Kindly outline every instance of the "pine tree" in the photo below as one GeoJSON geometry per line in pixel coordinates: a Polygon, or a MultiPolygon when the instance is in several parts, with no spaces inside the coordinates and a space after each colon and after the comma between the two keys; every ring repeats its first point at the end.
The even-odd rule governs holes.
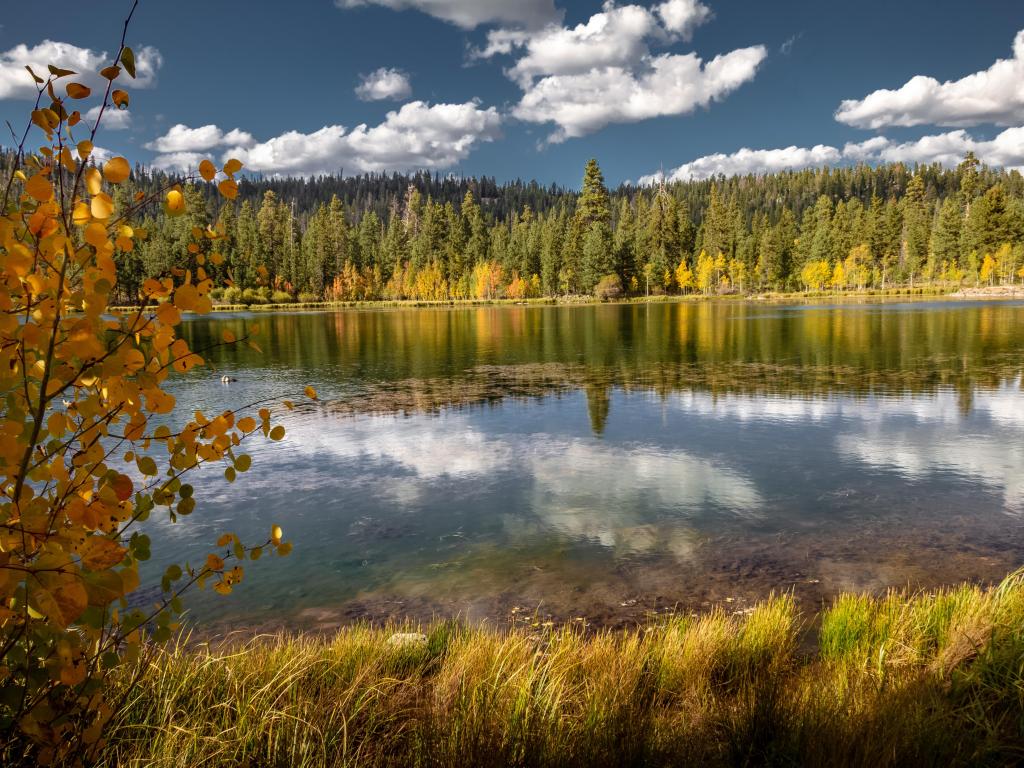
{"type": "Polygon", "coordinates": [[[949,197],[942,204],[931,241],[932,260],[938,264],[944,263],[958,265],[961,260],[961,233],[963,220],[961,207],[959,201],[954,197],[949,197]]]}
{"type": "Polygon", "coordinates": [[[581,194],[577,207],[571,245],[579,248],[580,263],[578,289],[590,294],[600,279],[614,270],[610,199],[601,171],[595,159],[591,159],[586,165],[581,194]]]}
{"type": "Polygon", "coordinates": [[[904,275],[909,278],[911,285],[922,269],[928,252],[929,217],[924,197],[925,191],[922,174],[916,174],[908,186],[903,202],[903,239],[902,266],[904,275]]]}

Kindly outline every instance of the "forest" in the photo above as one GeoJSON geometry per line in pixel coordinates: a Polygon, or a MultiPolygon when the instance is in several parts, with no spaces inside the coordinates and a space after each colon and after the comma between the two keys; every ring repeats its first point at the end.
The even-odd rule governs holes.
{"type": "Polygon", "coordinates": [[[241,178],[237,200],[218,199],[216,185],[197,178],[169,176],[137,166],[115,201],[122,208],[135,196],[181,183],[188,214],[169,218],[155,208],[143,220],[132,248],[117,257],[119,301],[134,304],[144,280],[184,266],[180,255],[189,251],[215,280],[215,300],[238,304],[330,301],[504,299],[582,295],[741,294],[775,291],[847,291],[928,285],[951,287],[1013,283],[1024,278],[1024,179],[1018,171],[985,168],[970,153],[957,168],[896,164],[817,169],[637,187],[626,184],[609,192],[596,159],[587,163],[580,191],[529,183],[433,176],[426,173],[292,179],[241,178]],[[222,236],[198,246],[191,242],[196,228],[214,227],[222,236]]]}

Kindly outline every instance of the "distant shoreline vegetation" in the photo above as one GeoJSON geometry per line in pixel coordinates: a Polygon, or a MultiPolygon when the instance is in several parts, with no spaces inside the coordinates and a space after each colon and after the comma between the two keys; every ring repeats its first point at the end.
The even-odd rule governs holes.
{"type": "MultiPolygon", "coordinates": [[[[603,299],[594,296],[580,295],[533,297],[522,299],[496,298],[441,299],[437,300],[417,299],[335,300],[301,301],[298,298],[278,303],[268,300],[254,301],[250,303],[225,303],[222,298],[214,298],[212,314],[238,312],[336,311],[346,309],[511,307],[516,306],[590,306],[605,303],[628,304],[736,301],[775,303],[805,302],[810,303],[844,300],[927,298],[970,299],[1003,299],[1024,298],[1024,283],[1017,286],[966,288],[936,285],[891,287],[883,290],[870,288],[840,292],[825,290],[820,291],[766,292],[754,294],[735,293],[708,295],[698,294],[676,295],[665,294],[632,296],[626,295],[603,299]]],[[[110,307],[114,311],[133,311],[137,306],[110,307]]]]}
{"type": "MultiPolygon", "coordinates": [[[[843,294],[926,288],[944,291],[1016,285],[1024,283],[1024,179],[1019,172],[986,168],[969,154],[956,169],[898,164],[798,171],[607,190],[597,161],[588,162],[580,192],[531,183],[433,176],[425,173],[301,179],[241,178],[237,200],[218,200],[215,186],[199,182],[184,186],[186,214],[171,218],[153,210],[140,224],[132,250],[118,254],[115,304],[135,305],[145,279],[182,273],[180,257],[198,231],[216,230],[220,237],[204,240],[191,256],[209,278],[215,302],[237,306],[369,302],[433,302],[632,297],[751,295],[801,292],[843,294]]],[[[126,197],[174,182],[172,176],[138,167],[117,193],[126,197]]]]}

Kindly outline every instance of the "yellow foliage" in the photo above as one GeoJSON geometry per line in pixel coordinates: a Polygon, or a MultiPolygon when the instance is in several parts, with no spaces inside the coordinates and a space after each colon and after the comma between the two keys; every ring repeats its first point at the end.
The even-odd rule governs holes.
{"type": "MultiPolygon", "coordinates": [[[[32,110],[26,141],[47,143],[35,154],[19,146],[12,175],[0,188],[0,338],[0,390],[6,393],[0,416],[0,629],[0,725],[4,739],[19,738],[26,763],[91,763],[89,753],[114,711],[103,698],[105,676],[123,660],[137,657],[144,640],[165,641],[183,609],[180,599],[190,586],[207,584],[225,595],[242,579],[242,567],[226,568],[224,557],[240,561],[272,544],[282,556],[290,547],[276,527],[266,540],[249,547],[234,538],[232,551],[193,568],[174,565],[167,569],[159,596],[137,600],[137,610],[122,610],[124,599],[139,586],[138,564],[148,558],[152,542],[136,526],[159,510],[173,522],[195,510],[197,498],[182,476],[205,464],[224,464],[227,479],[250,468],[251,459],[238,451],[246,439],[283,440],[285,432],[266,409],[256,418],[229,411],[209,418],[197,412],[192,419],[175,414],[176,400],[165,388],[169,377],[205,363],[177,333],[183,311],[210,312],[212,282],[202,266],[215,232],[197,229],[173,276],[145,280],[137,311],[117,313],[109,304],[118,280],[114,249],[131,250],[146,233],[118,215],[109,185],[130,183],[131,166],[124,157],[114,157],[101,170],[78,163],[91,157],[103,111],[87,136],[74,136],[81,113],[68,111],[53,82],[76,73],[51,66],[49,79],[36,78],[41,102],[51,106],[32,110]],[[150,426],[150,419],[158,415],[183,424],[150,426]],[[120,460],[134,465],[131,477],[113,468],[120,460]]],[[[134,193],[139,208],[161,201],[170,215],[185,213],[185,197],[179,188],[134,193]]],[[[114,62],[101,70],[109,91],[122,66],[134,78],[134,55],[122,42],[114,62]]],[[[89,99],[90,88],[73,82],[63,88],[69,99],[89,99]]],[[[123,109],[129,102],[125,90],[101,94],[123,109]]],[[[221,183],[222,195],[233,198],[238,188],[232,179],[221,183]]],[[[224,173],[237,173],[242,165],[230,160],[224,173]]]]}

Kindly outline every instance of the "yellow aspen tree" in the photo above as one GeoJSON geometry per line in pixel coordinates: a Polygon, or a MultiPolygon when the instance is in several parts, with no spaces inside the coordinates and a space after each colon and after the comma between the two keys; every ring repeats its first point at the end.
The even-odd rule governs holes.
{"type": "MultiPolygon", "coordinates": [[[[281,441],[285,428],[273,424],[269,402],[219,413],[179,415],[175,398],[166,388],[168,378],[204,365],[203,350],[193,350],[177,333],[184,314],[211,312],[212,279],[206,274],[223,232],[193,228],[190,245],[170,273],[145,280],[134,310],[118,310],[110,305],[117,282],[117,260],[147,234],[133,222],[160,205],[168,217],[185,214],[186,201],[180,184],[116,204],[114,190],[131,178],[131,165],[121,156],[96,164],[93,146],[106,111],[128,107],[130,94],[117,84],[135,77],[135,56],[122,37],[114,60],[99,73],[106,87],[96,95],[76,79],[80,74],[51,65],[44,74],[28,69],[38,91],[10,177],[0,181],[0,385],[4,395],[0,425],[0,753],[5,764],[84,763],[103,743],[103,732],[117,705],[104,697],[106,676],[174,633],[183,607],[181,596],[193,586],[227,594],[244,578],[243,563],[271,550],[285,556],[291,548],[276,525],[262,542],[244,542],[226,530],[213,542],[205,562],[169,566],[163,576],[159,595],[130,609],[126,599],[139,585],[139,565],[159,543],[140,530],[139,524],[158,513],[183,524],[198,505],[188,474],[202,465],[220,465],[228,483],[252,466],[243,446],[253,438],[281,441]],[[83,117],[93,105],[98,110],[94,121],[83,117]]],[[[197,173],[228,199],[235,198],[241,163],[231,159],[219,169],[207,159],[197,173]]],[[[251,343],[258,329],[252,325],[240,338],[225,330],[220,344],[251,343]]]]}

